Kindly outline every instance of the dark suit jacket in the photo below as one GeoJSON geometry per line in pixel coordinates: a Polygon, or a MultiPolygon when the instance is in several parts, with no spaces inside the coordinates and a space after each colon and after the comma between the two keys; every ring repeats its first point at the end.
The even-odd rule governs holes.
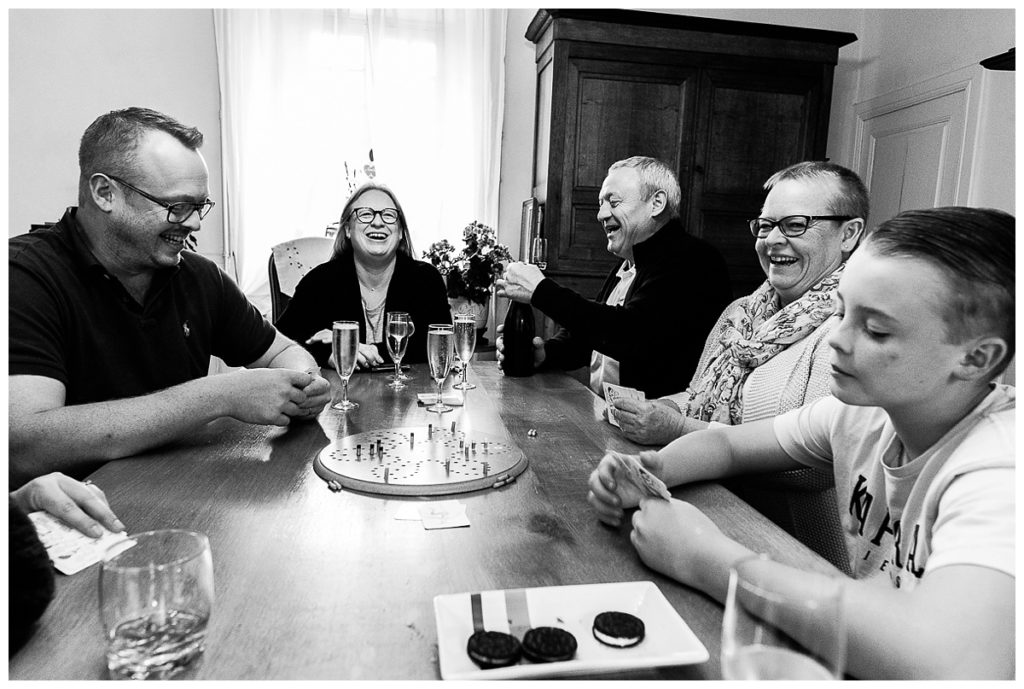
{"type": "Polygon", "coordinates": [[[593,350],[620,361],[620,384],[644,391],[649,399],[684,390],[691,380],[707,336],[722,311],[731,300],[731,288],[726,265],[720,253],[707,242],[686,233],[680,222],[674,219],[645,241],[633,246],[637,272],[622,306],[610,306],[604,303],[617,281],[616,274],[621,263],[611,272],[596,300],[590,300],[550,279],[543,280],[534,291],[531,304],[562,326],[559,332],[545,343],[545,366],[573,369],[589,364],[593,350]]]}
{"type": "MultiPolygon", "coordinates": [[[[275,325],[285,335],[302,344],[318,331],[331,328],[334,320],[351,320],[360,323],[360,342],[366,342],[365,318],[353,255],[349,252],[316,267],[301,280],[290,303],[275,325]]],[[[426,362],[426,342],[427,326],[433,323],[451,323],[452,319],[444,281],[438,270],[428,263],[415,260],[399,251],[385,302],[385,311],[407,311],[416,327],[402,362],[426,362]]],[[[325,365],[330,354],[329,344],[305,345],[321,365],[325,365]]],[[[392,361],[386,346],[382,341],[376,346],[385,362],[392,361]]]]}

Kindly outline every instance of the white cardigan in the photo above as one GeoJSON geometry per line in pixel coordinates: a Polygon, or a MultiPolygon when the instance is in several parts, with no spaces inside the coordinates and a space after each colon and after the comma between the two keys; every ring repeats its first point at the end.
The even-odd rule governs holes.
{"type": "MultiPolygon", "coordinates": [[[[827,343],[832,329],[840,320],[834,316],[827,319],[806,337],[788,347],[751,372],[744,382],[742,393],[742,419],[744,423],[773,417],[830,394],[830,348],[827,343]]],[[[680,409],[685,410],[694,384],[707,368],[732,315],[741,312],[748,297],[741,297],[730,304],[719,318],[707,339],[694,376],[688,390],[662,398],[674,401],[680,409]]]]}

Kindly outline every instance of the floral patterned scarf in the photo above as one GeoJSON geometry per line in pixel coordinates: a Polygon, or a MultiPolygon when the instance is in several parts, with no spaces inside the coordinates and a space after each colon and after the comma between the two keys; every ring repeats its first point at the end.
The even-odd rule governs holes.
{"type": "Polygon", "coordinates": [[[767,281],[751,294],[741,311],[728,319],[717,349],[710,355],[707,366],[690,390],[690,400],[685,411],[688,417],[734,425],[742,423],[742,394],[745,381],[752,371],[792,344],[809,335],[834,312],[833,296],[844,268],[844,264],[813,286],[798,299],[782,308],[777,294],[767,281]]]}

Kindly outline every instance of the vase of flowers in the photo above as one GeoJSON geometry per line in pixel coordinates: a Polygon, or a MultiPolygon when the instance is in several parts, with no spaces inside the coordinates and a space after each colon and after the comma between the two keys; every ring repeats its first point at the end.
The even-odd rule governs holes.
{"type": "Polygon", "coordinates": [[[490,297],[495,279],[501,275],[505,264],[512,260],[508,247],[496,242],[496,234],[493,228],[474,220],[463,229],[464,247],[459,251],[446,239],[433,243],[422,257],[435,266],[446,280],[447,292],[454,313],[474,313],[478,330],[486,327],[487,313],[487,303],[490,297]]]}

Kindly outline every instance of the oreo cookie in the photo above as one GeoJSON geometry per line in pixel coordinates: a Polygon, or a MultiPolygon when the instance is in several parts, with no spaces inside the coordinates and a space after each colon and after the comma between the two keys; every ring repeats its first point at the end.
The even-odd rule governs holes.
{"type": "Polygon", "coordinates": [[[546,626],[531,628],[523,637],[522,648],[525,657],[535,663],[556,662],[570,660],[575,656],[577,649],[577,641],[573,634],[561,628],[546,626]]]}
{"type": "Polygon", "coordinates": [[[638,644],[645,638],[645,625],[641,619],[631,614],[617,611],[607,611],[599,614],[595,617],[593,625],[593,635],[600,642],[606,645],[618,648],[627,648],[638,644]]]}
{"type": "Polygon", "coordinates": [[[517,663],[522,656],[522,645],[517,638],[507,633],[491,631],[477,631],[469,637],[467,644],[467,653],[472,661],[482,669],[489,669],[509,666],[517,663]]]}

